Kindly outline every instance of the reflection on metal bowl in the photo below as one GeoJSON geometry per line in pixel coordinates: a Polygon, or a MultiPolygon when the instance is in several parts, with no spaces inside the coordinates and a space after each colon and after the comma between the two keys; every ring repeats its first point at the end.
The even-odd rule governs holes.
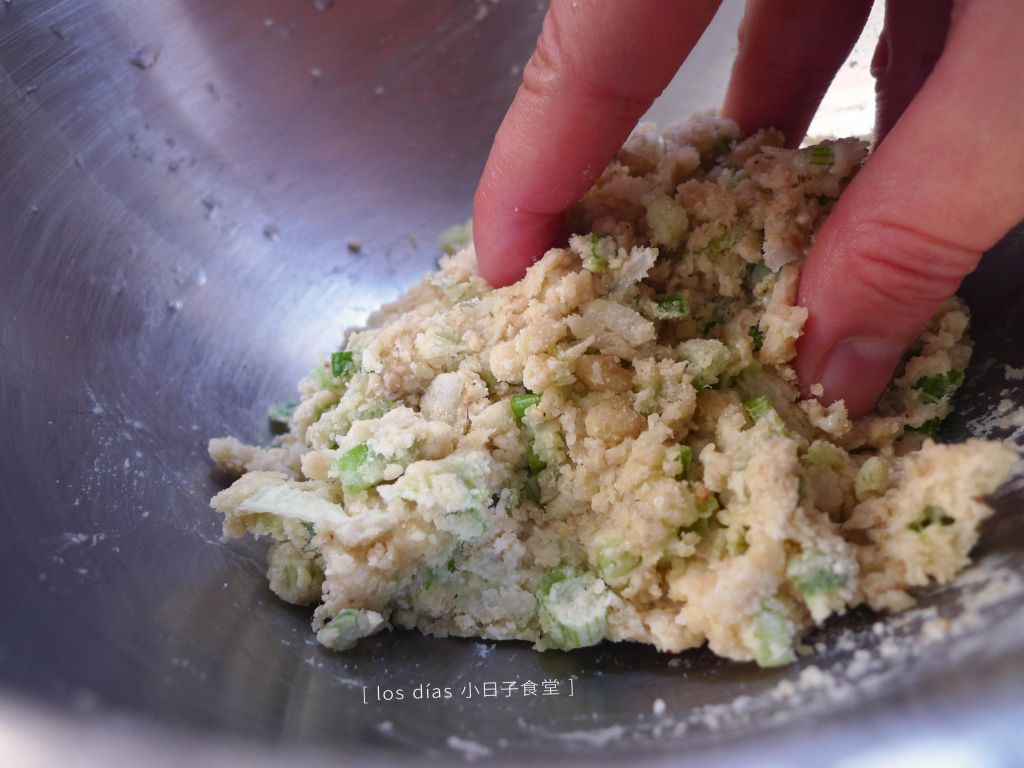
{"type": "MultiPolygon", "coordinates": [[[[280,604],[266,589],[262,544],[219,541],[219,521],[206,504],[220,482],[205,456],[205,438],[225,433],[260,440],[265,403],[284,398],[318,352],[433,265],[437,232],[468,215],[473,187],[543,17],[540,4],[451,0],[366,3],[200,0],[15,0],[0,5],[0,506],[5,524],[0,546],[0,743],[11,764],[116,763],[137,753],[158,764],[263,764],[276,760],[450,763],[453,758],[600,764],[745,761],[801,765],[884,749],[939,749],[1024,761],[1016,728],[1024,716],[1024,525],[1020,485],[1002,493],[978,551],[981,564],[961,586],[924,595],[918,618],[949,614],[956,632],[926,644],[914,639],[914,621],[854,613],[822,633],[828,650],[787,669],[770,671],[719,661],[702,651],[671,658],[634,645],[539,655],[526,647],[390,633],[375,637],[348,655],[327,654],[311,639],[307,612],[280,604]],[[414,698],[416,686],[479,686],[513,680],[560,681],[559,695],[414,698]]],[[[1021,274],[1007,269],[1023,247],[1009,237],[965,286],[979,347],[947,436],[998,428],[988,417],[1002,398],[1024,403],[1024,383],[1005,380],[1002,364],[1023,364],[1021,274]]],[[[727,69],[738,5],[729,2],[695,65],[718,75],[727,69]]],[[[690,77],[680,114],[717,102],[719,88],[690,77]]]]}

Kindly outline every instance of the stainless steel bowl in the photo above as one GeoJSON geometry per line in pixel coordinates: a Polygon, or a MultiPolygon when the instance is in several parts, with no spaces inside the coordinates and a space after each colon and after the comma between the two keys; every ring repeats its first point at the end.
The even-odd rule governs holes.
{"type": "MultiPolygon", "coordinates": [[[[825,764],[929,753],[1017,763],[1024,761],[1020,725],[1024,720],[1024,530],[1019,483],[1002,493],[979,550],[981,565],[965,586],[925,594],[922,604],[952,618],[956,636],[915,643],[912,622],[856,612],[824,630],[830,649],[791,668],[769,672],[692,652],[673,658],[634,645],[538,655],[526,647],[386,633],[343,656],[326,653],[311,640],[307,612],[285,606],[266,590],[262,543],[219,541],[219,521],[206,502],[221,484],[205,456],[206,438],[227,433],[263,440],[265,404],[290,396],[295,380],[352,325],[432,267],[437,231],[468,216],[473,186],[543,18],[541,3],[448,0],[363,3],[285,0],[5,0],[0,9],[0,414],[0,764],[116,764],[141,756],[157,765],[293,762],[449,763],[454,759],[575,764],[825,764]],[[483,683],[559,681],[558,696],[483,696],[483,683]],[[415,700],[411,692],[419,685],[481,688],[475,699],[415,700]],[[375,701],[377,687],[406,691],[403,701],[375,701]]],[[[1020,382],[1007,381],[1001,364],[1023,365],[1020,239],[1008,238],[963,289],[975,312],[976,359],[946,437],[1000,429],[989,416],[1001,399],[1024,403],[1020,382]]],[[[730,2],[676,91],[678,115],[718,102],[739,6],[730,2]]],[[[940,627],[923,608],[916,623],[940,627]]]]}

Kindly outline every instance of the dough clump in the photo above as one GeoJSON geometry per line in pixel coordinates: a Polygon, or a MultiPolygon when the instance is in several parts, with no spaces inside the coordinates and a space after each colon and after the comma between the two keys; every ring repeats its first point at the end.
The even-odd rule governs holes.
{"type": "Polygon", "coordinates": [[[212,440],[211,457],[239,479],[213,499],[228,536],[269,536],[269,585],[284,601],[317,605],[312,624],[321,643],[341,651],[389,624],[444,635],[533,641],[538,648],[571,649],[607,640],[649,643],[668,653],[707,644],[719,656],[773,666],[792,662],[802,635],[828,617],[861,604],[894,611],[911,605],[913,588],[950,582],[965,565],[989,509],[983,501],[1009,474],[1017,453],[1003,443],[974,440],[952,446],[932,441],[971,356],[967,308],[956,298],[946,303],[917,341],[873,415],[851,421],[842,405],[800,398],[792,363],[807,311],[794,303],[801,266],[816,231],[868,154],[864,142],[847,138],[790,151],[773,129],[743,137],[735,124],[706,113],[660,135],[641,125],[572,213],[569,246],[548,251],[517,284],[494,291],[476,274],[474,248],[453,246],[435,274],[379,312],[299,384],[299,404],[283,409],[288,431],[269,448],[249,447],[229,437],[212,440]]]}

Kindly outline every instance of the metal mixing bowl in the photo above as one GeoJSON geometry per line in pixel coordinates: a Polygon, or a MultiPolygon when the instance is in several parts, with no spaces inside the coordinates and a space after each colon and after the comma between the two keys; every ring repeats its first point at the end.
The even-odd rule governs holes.
{"type": "MultiPolygon", "coordinates": [[[[451,763],[453,759],[610,765],[675,763],[820,765],[889,755],[965,755],[981,765],[1024,762],[1019,726],[1024,720],[1024,524],[1019,483],[1000,493],[978,552],[980,564],[964,585],[926,593],[915,619],[890,620],[857,611],[819,634],[831,648],[790,668],[769,671],[717,660],[703,650],[674,657],[629,645],[538,655],[527,647],[389,633],[338,656],[318,648],[308,629],[309,612],[284,605],[267,590],[262,542],[222,542],[208,499],[222,484],[204,453],[207,437],[230,434],[256,441],[266,439],[265,406],[292,395],[294,382],[354,324],[433,266],[437,231],[469,214],[472,189],[543,18],[541,3],[456,0],[316,3],[280,0],[5,0],[0,5],[0,508],[0,764],[119,764],[144,756],[152,765],[299,762],[451,763]],[[483,683],[558,680],[559,695],[484,697],[483,683]],[[475,699],[415,700],[411,692],[419,685],[481,688],[475,699]],[[953,636],[939,636],[927,607],[952,618],[953,636]],[[377,687],[407,691],[403,701],[375,701],[377,687]],[[913,639],[921,623],[933,632],[930,645],[913,639]]],[[[976,358],[944,437],[1006,433],[990,415],[1002,399],[1024,403],[1020,382],[1007,381],[1002,364],[1023,365],[1021,242],[1010,238],[963,289],[975,312],[976,358]]],[[[738,4],[731,2],[681,82],[678,115],[717,103],[730,58],[738,4]]]]}

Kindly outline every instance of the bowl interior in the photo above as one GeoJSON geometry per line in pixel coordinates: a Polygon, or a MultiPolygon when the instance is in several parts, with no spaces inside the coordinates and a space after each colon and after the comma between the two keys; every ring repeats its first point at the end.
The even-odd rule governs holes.
{"type": "MultiPolygon", "coordinates": [[[[309,613],[280,603],[265,586],[264,543],[223,541],[208,499],[222,484],[205,456],[206,439],[220,435],[266,440],[265,406],[290,396],[295,383],[349,326],[420,278],[436,261],[436,233],[469,216],[473,187],[542,21],[542,4],[451,0],[382,3],[178,0],[161,3],[36,1],[0,5],[0,262],[0,473],[0,505],[8,525],[0,541],[0,693],[14,701],[38,703],[71,719],[129,717],[169,729],[390,761],[484,757],[619,764],[625,755],[654,761],[699,752],[713,762],[755,750],[809,760],[816,742],[864,744],[910,726],[925,734],[969,713],[1010,712],[1003,702],[1019,699],[1024,658],[1024,492],[1019,482],[1002,491],[978,552],[980,564],[955,588],[928,592],[910,615],[889,620],[858,610],[816,636],[828,649],[790,668],[772,671],[717,660],[704,650],[671,657],[631,644],[540,655],[524,646],[384,633],[343,656],[320,650],[308,629],[309,613]],[[936,634],[936,616],[950,618],[949,632],[936,634]],[[932,628],[934,642],[919,640],[920,625],[932,628]]],[[[1008,379],[1003,365],[1024,366],[1021,240],[1010,236],[963,288],[973,310],[977,354],[943,438],[1008,434],[1015,427],[996,413],[1000,403],[1024,404],[1024,382],[1008,379]]],[[[726,6],[677,91],[679,115],[717,103],[731,56],[738,2],[726,6]]]]}

